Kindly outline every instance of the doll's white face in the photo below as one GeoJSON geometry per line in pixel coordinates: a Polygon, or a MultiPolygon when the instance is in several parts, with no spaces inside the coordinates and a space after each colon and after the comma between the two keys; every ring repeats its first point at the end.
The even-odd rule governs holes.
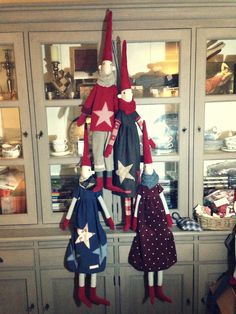
{"type": "Polygon", "coordinates": [[[154,170],[153,168],[153,164],[151,163],[149,164],[145,164],[144,167],[144,173],[148,175],[152,175],[154,170]]]}
{"type": "Polygon", "coordinates": [[[114,66],[113,66],[111,61],[109,60],[104,60],[99,67],[100,72],[104,74],[105,75],[107,75],[111,74],[114,70],[114,66]]]}
{"type": "Polygon", "coordinates": [[[94,174],[94,170],[93,172],[90,166],[82,166],[81,170],[80,177],[79,181],[82,182],[86,180],[92,175],[94,174]]]}
{"type": "Polygon", "coordinates": [[[126,89],[124,90],[121,91],[121,94],[118,95],[118,98],[120,98],[127,102],[131,102],[133,98],[133,94],[132,89],[126,89]]]}

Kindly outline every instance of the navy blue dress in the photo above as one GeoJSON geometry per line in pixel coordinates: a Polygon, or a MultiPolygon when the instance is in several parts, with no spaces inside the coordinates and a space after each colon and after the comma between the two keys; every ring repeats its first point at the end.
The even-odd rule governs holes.
{"type": "Polygon", "coordinates": [[[114,167],[115,171],[113,179],[115,185],[125,190],[131,190],[131,194],[117,193],[121,196],[126,197],[135,197],[139,181],[140,167],[140,142],[136,122],[139,117],[138,113],[135,111],[127,115],[123,110],[119,110],[116,116],[116,120],[119,120],[121,123],[116,140],[114,146],[114,167]]]}
{"type": "Polygon", "coordinates": [[[72,226],[73,226],[71,238],[67,248],[65,261],[65,265],[68,270],[75,272],[89,274],[96,273],[104,271],[106,265],[107,247],[107,241],[106,234],[101,225],[99,219],[98,211],[100,206],[98,199],[101,194],[101,191],[97,192],[93,192],[92,189],[86,189],[81,186],[79,186],[74,192],[74,197],[79,198],[76,205],[72,218],[72,226]]]}

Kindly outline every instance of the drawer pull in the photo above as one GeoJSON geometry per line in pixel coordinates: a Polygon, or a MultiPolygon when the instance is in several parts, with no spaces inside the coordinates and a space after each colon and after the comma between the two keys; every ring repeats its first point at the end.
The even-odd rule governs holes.
{"type": "Polygon", "coordinates": [[[35,306],[34,306],[33,302],[27,309],[26,311],[28,312],[32,312],[33,311],[35,306]]]}
{"type": "Polygon", "coordinates": [[[191,303],[190,299],[188,297],[186,300],[186,304],[189,306],[191,303]]]}
{"type": "Polygon", "coordinates": [[[3,263],[4,262],[3,258],[0,257],[0,263],[3,263]]]}
{"type": "Polygon", "coordinates": [[[44,307],[44,311],[48,311],[50,307],[49,304],[46,304],[44,307]]]}

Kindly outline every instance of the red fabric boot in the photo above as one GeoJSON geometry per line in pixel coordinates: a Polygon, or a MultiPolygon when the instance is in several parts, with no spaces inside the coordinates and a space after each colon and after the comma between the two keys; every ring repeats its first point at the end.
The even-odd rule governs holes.
{"type": "Polygon", "coordinates": [[[131,223],[131,215],[127,215],[126,213],[125,218],[125,224],[123,228],[123,231],[128,231],[130,229],[131,223]]]}
{"type": "Polygon", "coordinates": [[[167,302],[172,303],[172,302],[171,298],[170,298],[164,294],[163,289],[162,291],[162,286],[156,286],[155,289],[155,293],[157,298],[162,301],[165,302],[167,302]]]}
{"type": "Polygon", "coordinates": [[[85,287],[79,287],[78,290],[78,296],[79,300],[89,308],[93,307],[92,306],[91,302],[89,300],[86,296],[85,291],[85,287]]]}
{"type": "Polygon", "coordinates": [[[129,194],[131,191],[129,190],[127,191],[120,188],[114,185],[113,185],[112,181],[112,177],[107,177],[106,179],[106,183],[105,188],[112,191],[117,192],[129,194]]]}
{"type": "Polygon", "coordinates": [[[96,185],[94,189],[93,190],[94,192],[98,192],[98,191],[102,190],[103,186],[103,177],[97,177],[96,181],[96,185]]]}
{"type": "Polygon", "coordinates": [[[153,286],[148,286],[148,291],[149,295],[150,303],[153,305],[155,301],[155,291],[153,286]]]}
{"type": "Polygon", "coordinates": [[[96,287],[93,288],[92,286],[90,289],[90,298],[89,298],[91,302],[97,304],[97,305],[101,304],[103,305],[110,306],[110,301],[109,301],[104,298],[100,298],[102,297],[97,296],[96,291],[96,287]]]}

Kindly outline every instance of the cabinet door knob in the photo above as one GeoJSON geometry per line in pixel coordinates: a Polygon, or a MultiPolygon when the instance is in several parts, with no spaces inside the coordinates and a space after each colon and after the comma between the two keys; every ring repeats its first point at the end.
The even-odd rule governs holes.
{"type": "Polygon", "coordinates": [[[185,127],[184,128],[183,126],[182,131],[184,134],[187,130],[187,128],[185,127]]]}
{"type": "Polygon", "coordinates": [[[31,312],[33,311],[35,306],[34,306],[33,302],[27,309],[26,311],[31,312]]]}
{"type": "Polygon", "coordinates": [[[41,129],[40,132],[36,134],[36,138],[39,139],[43,136],[43,133],[41,129]]]}
{"type": "Polygon", "coordinates": [[[201,127],[199,125],[197,128],[198,133],[199,132],[201,132],[201,127]]]}
{"type": "Polygon", "coordinates": [[[0,263],[3,263],[4,262],[3,258],[0,257],[0,263]]]}
{"type": "Polygon", "coordinates": [[[25,131],[22,133],[25,138],[29,137],[28,136],[28,133],[29,132],[25,131]]]}
{"type": "Polygon", "coordinates": [[[191,304],[191,302],[189,298],[186,299],[186,304],[189,305],[191,304]]]}
{"type": "Polygon", "coordinates": [[[44,311],[48,311],[50,307],[49,304],[46,304],[44,307],[44,311]]]}

